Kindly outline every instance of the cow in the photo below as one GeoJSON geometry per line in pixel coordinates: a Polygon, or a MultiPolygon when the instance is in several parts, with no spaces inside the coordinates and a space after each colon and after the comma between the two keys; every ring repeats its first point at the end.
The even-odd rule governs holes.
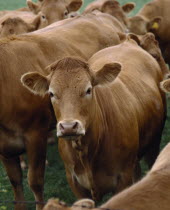
{"type": "Polygon", "coordinates": [[[77,210],[90,209],[94,210],[105,209],[111,209],[142,210],[169,210],[170,202],[170,197],[169,199],[170,191],[169,187],[170,183],[170,142],[162,151],[158,157],[152,168],[143,179],[132,186],[123,191],[117,195],[108,200],[107,202],[100,206],[95,208],[95,202],[89,199],[84,199],[77,201],[70,207],[63,202],[56,199],[50,199],[46,205],[43,210],[77,210]]]}
{"type": "Polygon", "coordinates": [[[125,26],[127,26],[127,14],[131,12],[135,7],[135,3],[129,2],[131,3],[127,3],[121,7],[118,1],[114,0],[96,0],[89,4],[85,9],[83,13],[86,13],[84,14],[91,12],[95,10],[98,10],[104,13],[110,14],[111,15],[115,17],[125,26]]]}
{"type": "Polygon", "coordinates": [[[11,12],[11,14],[4,15],[0,20],[1,27],[0,30],[0,37],[5,37],[11,35],[15,35],[32,32],[33,31],[39,29],[40,24],[41,20],[41,16],[40,15],[36,16],[33,14],[29,12],[11,12]]]}
{"type": "Polygon", "coordinates": [[[158,42],[155,38],[154,34],[149,32],[144,35],[129,34],[128,35],[128,36],[136,41],[139,45],[140,46],[156,59],[160,66],[164,75],[164,78],[166,78],[169,73],[169,69],[166,64],[162,55],[160,47],[158,42]]]}
{"type": "Polygon", "coordinates": [[[67,18],[70,12],[74,12],[78,10],[82,5],[83,4],[83,0],[43,0],[41,4],[42,5],[37,5],[37,4],[32,2],[31,0],[27,0],[27,4],[30,9],[31,10],[36,14],[41,14],[42,20],[41,18],[41,23],[39,28],[42,28],[55,22],[67,18]]]}
{"type": "MultiPolygon", "coordinates": [[[[23,87],[20,81],[21,76],[26,72],[35,71],[48,74],[48,70],[44,68],[59,58],[70,55],[75,55],[87,60],[96,52],[108,46],[119,44],[120,40],[119,36],[114,26],[117,20],[106,14],[100,14],[90,14],[72,19],[63,20],[62,25],[57,23],[40,30],[28,34],[8,37],[0,39],[0,104],[1,108],[0,115],[0,158],[6,170],[14,191],[14,196],[16,201],[23,201],[24,197],[22,183],[22,173],[19,162],[19,156],[26,151],[28,159],[28,182],[34,194],[36,201],[43,202],[43,194],[44,176],[46,153],[46,145],[48,132],[55,128],[55,118],[49,96],[43,98],[36,96],[23,87]]],[[[17,203],[14,208],[17,210],[25,209],[25,204],[17,203]]],[[[37,203],[37,210],[42,209],[42,203],[37,203]]]]}
{"type": "Polygon", "coordinates": [[[170,7],[169,0],[154,0],[144,5],[144,6],[134,17],[130,17],[127,21],[127,26],[130,32],[140,35],[142,35],[148,32],[153,32],[156,36],[156,37],[159,42],[163,55],[166,59],[166,63],[170,64],[170,59],[168,54],[167,56],[167,45],[169,51],[170,39],[170,29],[169,31],[170,25],[170,18],[169,11],[170,7]]]}
{"type": "Polygon", "coordinates": [[[64,163],[68,182],[73,192],[77,198],[81,198],[90,197],[94,200],[100,200],[104,194],[111,192],[116,193],[122,190],[133,182],[138,174],[139,161],[144,157],[149,167],[153,164],[159,152],[159,147],[166,116],[166,107],[165,94],[159,89],[159,84],[163,77],[163,73],[157,61],[149,54],[145,51],[132,39],[128,39],[118,45],[106,48],[94,54],[87,62],[75,57],[66,57],[56,61],[48,67],[49,75],[32,72],[24,74],[21,79],[24,86],[29,90],[36,95],[43,96],[50,95],[57,122],[56,126],[57,130],[59,152],[64,163]]]}

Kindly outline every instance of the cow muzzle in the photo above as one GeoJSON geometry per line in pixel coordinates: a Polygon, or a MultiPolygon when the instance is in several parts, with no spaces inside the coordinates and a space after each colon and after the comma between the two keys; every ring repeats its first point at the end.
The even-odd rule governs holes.
{"type": "Polygon", "coordinates": [[[62,121],[58,122],[57,127],[57,137],[68,138],[73,138],[81,136],[84,136],[85,134],[85,129],[83,127],[82,123],[78,120],[75,120],[71,121],[62,121]]]}

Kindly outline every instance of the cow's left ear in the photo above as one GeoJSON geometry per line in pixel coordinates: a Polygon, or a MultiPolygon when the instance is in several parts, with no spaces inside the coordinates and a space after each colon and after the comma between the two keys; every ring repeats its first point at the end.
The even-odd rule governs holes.
{"type": "Polygon", "coordinates": [[[129,3],[128,3],[122,6],[122,8],[125,13],[129,13],[135,8],[136,4],[132,2],[131,2],[129,3]]]}
{"type": "Polygon", "coordinates": [[[95,208],[95,202],[93,200],[89,199],[82,199],[77,201],[76,201],[71,208],[72,209],[76,209],[74,208],[81,210],[86,209],[90,209],[95,208]]]}
{"type": "Polygon", "coordinates": [[[94,77],[94,86],[97,85],[102,85],[113,82],[116,78],[120,72],[121,70],[121,64],[117,63],[107,63],[109,64],[105,64],[99,71],[97,71],[94,77]]]}
{"type": "Polygon", "coordinates": [[[83,3],[83,0],[72,0],[68,6],[67,7],[68,11],[70,12],[79,10],[83,3]]]}
{"type": "Polygon", "coordinates": [[[44,76],[36,72],[25,73],[21,78],[21,81],[23,85],[24,86],[31,92],[37,95],[44,96],[46,95],[44,94],[47,94],[49,87],[49,82],[47,78],[47,77],[44,76]]]}
{"type": "Polygon", "coordinates": [[[162,19],[162,17],[158,16],[154,18],[148,23],[147,27],[148,31],[155,31],[159,29],[162,19]]]}
{"type": "Polygon", "coordinates": [[[167,80],[163,80],[160,84],[160,88],[166,93],[170,93],[170,79],[165,79],[167,80]]]}

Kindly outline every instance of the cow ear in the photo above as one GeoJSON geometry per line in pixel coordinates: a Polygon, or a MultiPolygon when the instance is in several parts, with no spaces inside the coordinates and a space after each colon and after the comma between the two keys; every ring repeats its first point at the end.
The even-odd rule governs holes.
{"type": "Polygon", "coordinates": [[[116,78],[120,72],[121,70],[121,64],[117,63],[107,63],[109,64],[105,64],[100,70],[96,72],[94,80],[94,85],[93,83],[94,87],[96,85],[102,85],[113,82],[116,78]]]}
{"type": "Polygon", "coordinates": [[[82,199],[78,201],[77,201],[73,204],[72,209],[78,209],[80,210],[83,209],[81,210],[86,209],[91,209],[95,207],[95,202],[93,200],[89,199],[82,199]]]}
{"type": "Polygon", "coordinates": [[[36,30],[38,30],[41,22],[41,16],[39,15],[37,15],[32,22],[32,23],[29,24],[29,32],[36,30]]]}
{"type": "Polygon", "coordinates": [[[166,93],[169,93],[170,91],[170,79],[165,79],[167,80],[163,80],[160,84],[160,88],[166,93]]]}
{"type": "Polygon", "coordinates": [[[31,92],[37,95],[44,96],[47,92],[49,88],[49,82],[47,78],[47,77],[44,76],[36,72],[25,73],[21,78],[21,81],[23,85],[24,86],[31,92]]]}
{"type": "Polygon", "coordinates": [[[27,5],[31,12],[32,11],[35,15],[36,13],[37,15],[40,10],[39,5],[33,2],[31,1],[33,0],[27,0],[27,5]]]}
{"type": "Polygon", "coordinates": [[[148,23],[147,27],[148,29],[148,31],[157,31],[159,29],[162,19],[163,18],[159,16],[154,18],[148,23]]]}
{"type": "Polygon", "coordinates": [[[67,7],[69,12],[75,11],[79,10],[83,3],[83,0],[72,0],[70,4],[67,6],[69,7],[67,7]]]}
{"type": "Polygon", "coordinates": [[[128,3],[122,6],[122,8],[125,13],[129,13],[135,8],[136,4],[132,2],[130,3],[128,3]]]}
{"type": "Polygon", "coordinates": [[[140,47],[140,41],[141,43],[140,36],[133,33],[129,33],[127,36],[127,38],[133,39],[140,47]]]}
{"type": "Polygon", "coordinates": [[[101,12],[104,12],[108,10],[109,9],[116,8],[114,7],[119,7],[120,6],[119,2],[111,0],[106,1],[104,4],[103,4],[101,8],[101,12]]]}

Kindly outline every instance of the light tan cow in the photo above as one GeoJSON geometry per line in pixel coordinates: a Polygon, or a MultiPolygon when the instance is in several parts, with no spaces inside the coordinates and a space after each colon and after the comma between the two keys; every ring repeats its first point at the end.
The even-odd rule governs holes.
{"type": "Polygon", "coordinates": [[[98,10],[104,13],[110,14],[111,15],[115,17],[125,26],[127,26],[127,14],[133,10],[135,6],[135,3],[130,2],[122,6],[120,6],[120,3],[118,1],[114,0],[96,0],[89,4],[85,9],[83,13],[89,13],[95,10],[98,10]]]}
{"type": "Polygon", "coordinates": [[[16,34],[15,35],[31,32],[38,29],[40,25],[41,20],[41,16],[39,15],[35,15],[30,12],[12,11],[11,12],[7,14],[0,18],[0,26],[1,24],[0,33],[0,37],[3,37],[16,34]]]}
{"type": "Polygon", "coordinates": [[[113,197],[108,201],[104,204],[100,206],[95,208],[94,200],[87,199],[83,199],[76,202],[70,207],[64,203],[60,202],[56,199],[50,199],[47,204],[44,208],[44,210],[75,210],[91,209],[93,210],[106,209],[135,210],[169,210],[170,202],[170,197],[169,199],[170,191],[169,187],[170,183],[170,144],[168,144],[163,150],[158,157],[155,163],[152,168],[142,180],[117,195],[113,197]]]}
{"type": "MultiPolygon", "coordinates": [[[[29,165],[28,176],[28,181],[31,188],[37,201],[43,201],[43,195],[44,175],[46,152],[46,141],[49,130],[53,129],[56,123],[50,100],[48,95],[44,98],[36,96],[23,87],[20,81],[21,75],[27,72],[34,71],[48,74],[48,70],[44,68],[59,58],[70,55],[76,55],[87,60],[96,52],[106,47],[120,43],[119,37],[115,31],[115,23],[117,20],[106,14],[100,14],[91,14],[68,20],[63,21],[62,24],[57,24],[26,35],[13,36],[8,38],[0,39],[0,114],[0,157],[4,165],[14,190],[14,196],[16,201],[20,201],[24,200],[22,181],[22,173],[19,162],[19,155],[26,151],[28,158],[29,165]]],[[[18,210],[25,209],[23,204],[16,204],[14,209],[18,210]]],[[[36,210],[42,209],[42,205],[38,204],[36,210]]],[[[33,80],[29,80],[30,86],[33,80]]]]}
{"type": "Polygon", "coordinates": [[[119,45],[107,48],[100,51],[93,55],[87,63],[75,57],[68,57],[55,62],[49,66],[49,75],[45,76],[36,72],[26,74],[22,77],[22,81],[27,88],[36,95],[44,96],[49,93],[57,121],[57,135],[59,138],[59,151],[64,163],[66,171],[67,179],[74,194],[79,198],[91,197],[95,200],[100,200],[103,195],[109,192],[119,192],[132,183],[135,177],[135,168],[141,158],[145,157],[150,168],[153,164],[159,152],[159,147],[163,128],[165,121],[166,111],[165,94],[159,89],[159,84],[163,77],[163,73],[157,61],[149,54],[137,45],[135,41],[129,39],[119,45]]]}
{"type": "Polygon", "coordinates": [[[153,32],[156,36],[156,37],[159,42],[163,55],[165,58],[167,63],[170,64],[170,57],[169,53],[170,45],[170,15],[169,11],[170,9],[170,1],[168,0],[153,0],[147,4],[133,17],[129,18],[128,23],[128,27],[130,31],[137,34],[142,35],[149,31],[153,32]]]}
{"type": "Polygon", "coordinates": [[[30,9],[31,10],[36,14],[38,14],[40,11],[41,19],[41,23],[39,28],[42,28],[55,22],[67,18],[69,13],[77,11],[82,6],[83,2],[83,0],[43,0],[41,4],[39,5],[38,5],[30,0],[27,0],[27,4],[30,9]]]}

